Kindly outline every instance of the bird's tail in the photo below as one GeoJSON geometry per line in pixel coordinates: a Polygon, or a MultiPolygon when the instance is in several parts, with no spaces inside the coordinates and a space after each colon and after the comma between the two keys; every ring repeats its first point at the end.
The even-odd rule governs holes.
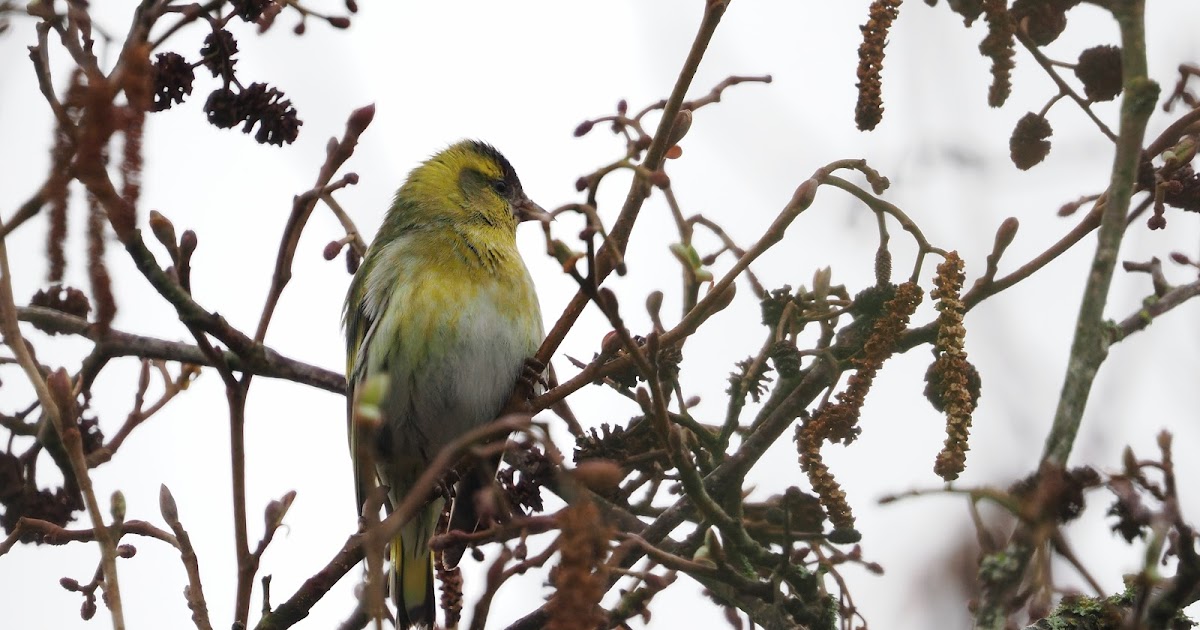
{"type": "Polygon", "coordinates": [[[390,591],[397,610],[397,627],[402,630],[415,626],[433,628],[435,617],[434,582],[432,557],[429,542],[442,510],[443,500],[436,500],[425,507],[401,528],[401,532],[391,544],[391,558],[390,591]]]}

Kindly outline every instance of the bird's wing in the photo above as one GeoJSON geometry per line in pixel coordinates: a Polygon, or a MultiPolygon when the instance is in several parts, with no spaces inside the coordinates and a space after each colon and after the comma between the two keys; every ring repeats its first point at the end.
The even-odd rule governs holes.
{"type": "Polygon", "coordinates": [[[353,424],[357,385],[363,382],[366,377],[366,365],[370,347],[377,329],[379,318],[370,316],[361,298],[361,275],[357,275],[351,285],[344,318],[347,341],[347,362],[346,366],[347,382],[347,432],[352,460],[354,464],[357,505],[361,512],[367,494],[375,484],[375,470],[365,470],[364,462],[359,462],[358,454],[361,446],[358,442],[358,431],[354,430],[353,424]]]}

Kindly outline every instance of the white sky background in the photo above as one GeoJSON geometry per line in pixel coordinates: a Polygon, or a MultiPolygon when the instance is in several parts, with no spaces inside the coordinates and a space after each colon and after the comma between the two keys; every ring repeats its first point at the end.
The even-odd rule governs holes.
{"type": "MultiPolygon", "coordinates": [[[[337,195],[369,239],[397,187],[416,162],[462,136],[489,140],[511,158],[529,194],[547,208],[578,200],[574,180],[621,154],[621,141],[600,124],[582,140],[571,136],[580,120],[610,113],[620,97],[634,110],[668,95],[701,16],[698,1],[658,0],[647,2],[364,2],[349,32],[311,21],[304,37],[293,36],[288,13],[266,37],[234,22],[241,81],[267,81],[292,99],[304,123],[297,144],[280,150],[207,125],[201,107],[218,82],[200,73],[187,103],[148,117],[141,226],[151,208],[199,235],[193,275],[194,296],[246,332],[256,326],[291,198],[312,185],[329,136],[341,136],[349,111],[373,101],[378,114],[346,168],[362,180],[337,195]]],[[[873,134],[853,128],[856,52],[868,2],[733,2],[692,85],[696,97],[730,74],[773,74],[774,84],[735,86],[719,104],[701,109],[669,173],[685,213],[701,213],[723,224],[740,245],[753,242],[813,170],[838,158],[864,158],[895,184],[884,196],[915,218],[934,244],[964,253],[969,283],[980,273],[996,227],[1009,215],[1023,224],[1000,269],[1008,272],[1059,238],[1076,221],[1053,216],[1062,203],[1103,189],[1113,150],[1069,100],[1051,110],[1054,148],[1044,165],[1022,174],[1009,164],[1007,137],[1019,116],[1039,109],[1056,90],[1027,54],[1018,51],[1015,93],[1001,111],[987,108],[988,61],[976,53],[983,22],[968,31],[948,8],[907,2],[892,32],[884,74],[885,121],[873,134]]],[[[890,362],[869,396],[858,443],[825,451],[857,514],[866,558],[884,564],[882,578],[850,566],[843,571],[865,616],[875,628],[957,627],[969,623],[947,559],[972,535],[962,499],[932,497],[879,508],[874,502],[885,494],[940,485],[931,467],[943,439],[942,419],[919,394],[928,355],[923,347],[890,362]]],[[[984,383],[963,484],[1006,484],[1035,465],[1055,407],[1093,238],[1037,275],[969,313],[967,347],[984,383]]],[[[299,495],[262,563],[277,604],[332,557],[356,524],[342,398],[295,384],[258,378],[247,408],[248,506],[252,546],[260,536],[264,504],[294,488],[299,495]]],[[[184,396],[134,432],[114,461],[92,472],[100,497],[122,489],[130,517],[160,524],[158,484],[170,486],[196,547],[214,626],[229,627],[234,573],[226,403],[218,375],[207,371],[184,396]]],[[[1200,361],[1197,304],[1188,304],[1114,349],[1098,380],[1072,461],[1113,469],[1127,443],[1149,458],[1161,428],[1174,430],[1186,516],[1200,520],[1196,459],[1200,361]]],[[[317,207],[266,342],[284,355],[338,371],[344,363],[339,313],[349,278],[341,261],[324,262],[320,250],[342,232],[327,208],[317,207]]],[[[872,282],[875,218],[847,195],[830,187],[792,227],[785,242],[753,267],[767,286],[810,284],[813,270],[828,265],[853,294],[872,282]]],[[[47,170],[52,117],[39,94],[25,48],[35,41],[31,20],[17,18],[0,40],[0,214],[5,218],[38,187],[47,170]]],[[[89,580],[99,554],[94,544],[54,548],[19,546],[0,561],[0,626],[25,629],[81,627],[78,595],[57,587],[60,576],[89,580]]],[[[757,302],[748,290],[685,348],[684,392],[702,396],[699,418],[715,423],[724,413],[722,392],[734,364],[761,344],[757,302]]],[[[139,554],[118,564],[129,627],[187,627],[186,577],[173,548],[134,537],[139,554]]],[[[666,206],[657,195],[646,203],[629,251],[630,276],[611,280],[634,332],[648,329],[641,301],[655,287],[667,291],[666,324],[678,318],[678,271],[665,247],[674,232],[666,206]]],[[[1167,93],[1175,83],[1177,63],[1200,58],[1200,5],[1186,0],[1158,0],[1148,7],[1150,72],[1167,93]]],[[[121,309],[114,325],[121,330],[186,341],[188,335],[113,240],[108,259],[121,309]]],[[[1109,497],[1096,494],[1088,516],[1070,529],[1076,550],[1108,590],[1120,589],[1120,574],[1137,571],[1141,550],[1115,541],[1101,518],[1109,497]]],[[[1167,231],[1132,228],[1120,257],[1139,261],[1177,249],[1197,258],[1198,216],[1169,211],[1167,231]]],[[[8,241],[17,300],[27,300],[44,282],[45,219],[39,216],[8,241]]],[[[538,288],[548,329],[572,294],[573,285],[542,252],[539,230],[524,227],[520,240],[538,288]]],[[[667,627],[724,627],[722,616],[689,582],[654,600],[654,620],[667,627]]],[[[136,361],[115,361],[96,384],[94,404],[110,437],[129,411],[136,361]]],[[[1082,6],[1049,56],[1071,62],[1084,46],[1119,42],[1115,24],[1095,7],[1082,6]]],[[[786,436],[752,476],[763,496],[806,483],[786,436]]],[[[538,606],[546,592],[536,578],[510,582],[493,606],[490,627],[500,627],[538,606]]],[[[625,398],[591,387],[571,400],[588,425],[625,420],[638,412],[625,398]]],[[[76,339],[47,339],[27,328],[43,362],[74,371],[89,345],[76,339]]],[[[331,628],[350,612],[353,578],[346,578],[299,627],[331,628]]],[[[1117,320],[1130,314],[1149,291],[1148,279],[1118,272],[1107,314],[1117,320]]],[[[560,351],[586,360],[596,350],[606,324],[589,311],[560,351]]],[[[69,283],[86,287],[82,208],[75,205],[68,258],[69,283]]],[[[7,413],[26,405],[32,394],[15,368],[3,369],[0,405],[7,413]]],[[[111,32],[125,33],[133,1],[93,2],[93,16],[111,32]]],[[[629,177],[613,176],[602,187],[601,215],[613,220],[629,177]]],[[[195,25],[166,46],[195,61],[206,29],[195,25]]],[[[892,224],[896,274],[908,275],[913,247],[892,224]]],[[[1117,104],[1101,104],[1097,113],[1115,128],[1117,104]]],[[[1185,283],[1191,274],[1167,263],[1168,278],[1185,283]]],[[[53,49],[59,84],[65,77],[62,51],[53,49]]],[[[1151,123],[1150,138],[1169,121],[1160,114],[1151,123]]],[[[103,606],[92,628],[108,624],[103,606]]],[[[914,321],[932,318],[927,302],[914,321]]],[[[559,376],[574,372],[558,357],[559,376]]]]}

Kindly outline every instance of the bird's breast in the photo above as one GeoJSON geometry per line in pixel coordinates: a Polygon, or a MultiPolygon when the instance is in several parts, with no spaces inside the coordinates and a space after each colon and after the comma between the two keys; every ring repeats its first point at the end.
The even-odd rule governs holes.
{"type": "Polygon", "coordinates": [[[494,419],[508,399],[528,357],[533,356],[543,337],[540,310],[529,274],[518,256],[515,266],[502,273],[468,273],[456,268],[459,260],[453,257],[437,265],[401,267],[391,287],[386,307],[381,304],[379,327],[371,344],[368,373],[388,372],[390,383],[385,405],[385,424],[391,428],[397,456],[426,458],[463,432],[494,419]]]}

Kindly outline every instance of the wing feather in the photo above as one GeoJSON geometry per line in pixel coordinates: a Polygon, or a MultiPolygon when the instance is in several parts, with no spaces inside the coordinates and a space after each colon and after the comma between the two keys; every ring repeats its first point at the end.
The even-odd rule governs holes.
{"type": "Polygon", "coordinates": [[[361,513],[367,494],[375,484],[374,470],[365,470],[358,460],[358,455],[361,447],[358,443],[358,432],[353,428],[354,408],[358,386],[366,377],[366,364],[379,320],[367,312],[361,297],[363,272],[354,277],[349,290],[344,311],[344,323],[347,341],[346,358],[347,390],[346,394],[347,406],[347,432],[355,477],[357,507],[361,513]]]}

